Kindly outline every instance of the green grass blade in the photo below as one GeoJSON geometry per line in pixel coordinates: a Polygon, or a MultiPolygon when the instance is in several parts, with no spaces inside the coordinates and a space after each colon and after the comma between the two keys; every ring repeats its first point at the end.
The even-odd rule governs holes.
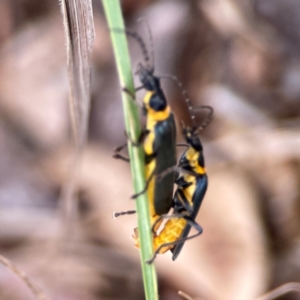
{"type": "MultiPolygon", "coordinates": [[[[158,299],[157,288],[157,278],[154,264],[149,265],[144,262],[151,258],[153,254],[152,238],[147,197],[146,193],[136,199],[138,219],[138,223],[141,253],[141,262],[146,300],[153,300],[158,299]]],[[[134,95],[134,87],[127,43],[126,35],[119,32],[110,31],[120,82],[122,88],[126,87],[134,95]]],[[[122,96],[126,130],[131,139],[136,141],[141,133],[141,129],[137,107],[134,102],[128,94],[123,91],[122,96]]],[[[142,147],[132,147],[130,143],[128,145],[134,188],[136,193],[142,190],[145,185],[144,156],[142,147]]],[[[103,0],[104,8],[109,27],[110,28],[124,29],[124,23],[119,0],[103,0]]]]}

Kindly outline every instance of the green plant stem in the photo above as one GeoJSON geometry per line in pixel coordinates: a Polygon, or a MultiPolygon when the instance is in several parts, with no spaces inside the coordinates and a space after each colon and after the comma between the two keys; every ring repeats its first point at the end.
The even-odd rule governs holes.
{"type": "MultiPolygon", "coordinates": [[[[148,201],[146,192],[136,200],[140,246],[141,262],[146,300],[154,300],[158,299],[157,286],[157,278],[154,264],[149,265],[144,262],[151,258],[153,254],[152,236],[150,222],[148,201]]],[[[110,32],[120,81],[122,88],[126,88],[133,96],[135,93],[129,55],[125,32],[116,32],[111,30],[110,32]]],[[[131,140],[137,141],[141,133],[141,129],[137,106],[129,94],[123,91],[122,96],[126,131],[131,140]]],[[[140,191],[144,188],[145,184],[144,154],[142,147],[133,147],[129,141],[128,146],[134,189],[136,193],[140,191]]],[[[103,4],[109,28],[124,30],[124,23],[119,0],[103,0],[103,4]]]]}

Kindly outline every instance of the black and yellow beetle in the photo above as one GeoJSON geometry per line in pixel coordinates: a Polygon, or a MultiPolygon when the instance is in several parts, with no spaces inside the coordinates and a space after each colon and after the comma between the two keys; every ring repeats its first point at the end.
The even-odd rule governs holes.
{"type": "MultiPolygon", "coordinates": [[[[207,188],[208,182],[204,163],[203,150],[198,133],[207,126],[212,118],[213,110],[210,106],[205,106],[194,109],[190,105],[188,97],[185,97],[193,123],[193,128],[183,126],[183,135],[188,145],[188,149],[181,156],[178,166],[176,168],[176,145],[175,138],[176,134],[175,121],[160,85],[160,78],[154,75],[154,67],[145,66],[140,63],[138,73],[142,86],[136,90],[144,88],[147,92],[143,100],[143,111],[147,118],[146,127],[142,135],[145,154],[145,167],[147,184],[144,190],[134,196],[134,198],[147,190],[148,196],[155,254],[147,263],[152,263],[158,253],[164,253],[170,249],[173,254],[173,261],[177,258],[186,240],[196,237],[202,233],[202,228],[195,221],[207,188]],[[200,127],[196,126],[194,120],[195,116],[192,112],[198,109],[209,109],[210,112],[204,123],[200,127]],[[197,234],[188,237],[192,226],[197,230],[197,234]],[[159,233],[158,229],[164,219],[169,219],[159,233]],[[174,181],[178,186],[173,199],[173,187],[174,181]],[[184,174],[175,180],[175,175],[179,171],[184,174]],[[166,215],[172,206],[173,208],[172,214],[166,215]]],[[[136,33],[126,30],[125,32],[139,43],[143,51],[145,61],[149,63],[149,56],[142,38],[136,33]]],[[[139,240],[137,230],[135,228],[133,237],[135,241],[135,245],[139,248],[139,240]]],[[[135,213],[135,211],[114,213],[115,217],[122,215],[135,213]]],[[[115,158],[123,158],[119,153],[121,146],[115,153],[115,158]]],[[[176,80],[180,87],[180,82],[173,76],[167,76],[176,80]]],[[[183,94],[187,93],[182,90],[183,94]]]]}
{"type": "MultiPolygon", "coordinates": [[[[170,172],[160,180],[157,180],[156,175],[161,173],[172,166],[176,165],[176,128],[174,115],[172,113],[160,84],[160,78],[154,75],[154,64],[150,65],[150,61],[147,49],[143,40],[137,33],[125,30],[126,34],[134,38],[139,44],[142,50],[144,58],[146,64],[139,63],[137,74],[142,85],[135,90],[145,89],[146,93],[143,99],[143,112],[146,117],[146,126],[142,133],[140,140],[142,142],[145,155],[145,169],[146,185],[143,191],[131,197],[136,198],[141,194],[147,191],[149,204],[151,226],[155,223],[153,230],[157,230],[161,222],[156,222],[161,215],[168,213],[172,206],[173,198],[173,187],[175,179],[175,171],[170,172]]],[[[122,148],[122,146],[115,151],[114,158],[123,158],[119,153],[122,148]]],[[[121,215],[115,212],[115,216],[121,215]]]]}
{"type": "MultiPolygon", "coordinates": [[[[201,234],[203,230],[199,224],[194,221],[198,213],[207,189],[208,183],[208,178],[206,174],[202,143],[199,137],[199,132],[209,124],[212,118],[213,110],[210,106],[203,106],[196,109],[208,109],[209,113],[204,123],[199,127],[193,126],[192,128],[183,126],[183,135],[189,147],[185,151],[182,155],[176,168],[184,175],[174,181],[178,186],[174,196],[172,214],[168,215],[161,215],[157,221],[160,225],[163,219],[169,219],[158,234],[157,230],[153,231],[154,237],[153,239],[154,255],[147,263],[152,263],[158,253],[162,254],[170,250],[173,254],[172,259],[175,260],[180,253],[185,241],[193,238],[201,234]],[[187,236],[193,226],[198,232],[191,236],[187,236]]],[[[135,245],[139,248],[139,240],[135,237],[135,245]]],[[[156,228],[155,222],[152,228],[156,228]]],[[[161,174],[162,178],[166,174],[161,174]]],[[[194,114],[192,118],[194,121],[194,114]]],[[[136,233],[134,237],[138,235],[136,233]]]]}

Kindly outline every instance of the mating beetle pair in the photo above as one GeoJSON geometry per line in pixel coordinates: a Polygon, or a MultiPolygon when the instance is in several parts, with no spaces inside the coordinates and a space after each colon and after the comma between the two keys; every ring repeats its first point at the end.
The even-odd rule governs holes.
{"type": "MultiPolygon", "coordinates": [[[[207,188],[208,181],[205,168],[202,145],[198,133],[208,125],[212,118],[213,110],[210,106],[203,106],[196,109],[191,107],[189,99],[185,97],[193,123],[193,128],[183,126],[183,136],[187,143],[187,148],[182,155],[176,167],[176,130],[174,116],[167,102],[164,94],[160,86],[160,78],[154,75],[154,66],[145,66],[140,63],[138,73],[142,86],[136,89],[144,88],[147,92],[143,100],[143,110],[147,119],[145,128],[140,139],[143,145],[145,156],[145,164],[146,186],[144,190],[132,197],[135,198],[143,192],[147,192],[153,236],[154,255],[147,263],[152,263],[157,253],[164,253],[170,249],[173,254],[173,261],[177,258],[186,240],[196,237],[202,233],[202,228],[195,221],[207,188]],[[204,123],[198,128],[195,124],[195,117],[194,112],[199,109],[208,109],[209,113],[204,123]],[[195,228],[198,232],[188,238],[191,227],[195,228]],[[160,225],[164,219],[168,219],[159,233],[160,225]],[[175,182],[177,189],[173,198],[173,186],[175,182]],[[167,214],[173,208],[172,214],[167,214]],[[181,172],[182,176],[178,177],[181,172]]],[[[126,34],[134,38],[142,48],[145,61],[149,64],[149,56],[145,45],[141,37],[136,33],[125,30],[126,34]]],[[[135,245],[139,247],[139,240],[136,228],[134,232],[135,245]]],[[[114,157],[124,159],[118,152],[124,147],[118,147],[114,157]]],[[[134,213],[134,211],[115,213],[115,217],[126,214],[134,213]]],[[[178,81],[176,77],[170,77],[178,81]]],[[[183,91],[184,96],[187,94],[183,91]]]]}

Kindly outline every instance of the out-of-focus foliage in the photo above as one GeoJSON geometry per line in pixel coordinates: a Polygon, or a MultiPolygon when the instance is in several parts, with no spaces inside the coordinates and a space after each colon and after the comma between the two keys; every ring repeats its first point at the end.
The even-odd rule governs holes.
{"type": "MultiPolygon", "coordinates": [[[[253,299],[262,293],[283,283],[300,280],[300,53],[300,12],[298,0],[280,0],[140,1],[123,0],[123,6],[128,27],[139,31],[147,42],[147,32],[136,20],[143,15],[149,21],[154,39],[156,73],[177,75],[186,88],[194,105],[206,104],[215,107],[214,121],[202,134],[209,180],[209,188],[197,220],[205,230],[201,237],[186,243],[177,261],[172,262],[170,253],[159,256],[156,261],[159,273],[160,300],[181,299],[176,294],[180,289],[195,297],[209,299],[253,299]]],[[[0,4],[0,244],[0,253],[13,261],[33,279],[51,299],[144,299],[137,252],[130,238],[137,221],[133,215],[115,220],[111,218],[112,212],[134,208],[134,202],[128,199],[132,193],[129,166],[111,158],[112,149],[125,141],[119,88],[108,32],[103,15],[100,1],[94,3],[94,16],[96,35],[93,57],[91,112],[89,122],[89,142],[85,150],[77,194],[79,199],[78,212],[71,233],[65,235],[65,221],[58,201],[63,183],[67,180],[68,166],[72,146],[68,108],[68,82],[63,27],[58,2],[47,0],[3,0],[0,4]]],[[[24,284],[9,271],[0,266],[0,299],[34,299],[24,284]]],[[[172,82],[166,81],[164,87],[178,121],[183,119],[188,123],[188,115],[179,90],[172,82]]],[[[134,66],[142,58],[139,47],[132,41],[131,50],[134,66]]],[[[297,299],[295,295],[290,294],[279,299],[297,299]]]]}

